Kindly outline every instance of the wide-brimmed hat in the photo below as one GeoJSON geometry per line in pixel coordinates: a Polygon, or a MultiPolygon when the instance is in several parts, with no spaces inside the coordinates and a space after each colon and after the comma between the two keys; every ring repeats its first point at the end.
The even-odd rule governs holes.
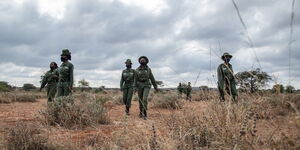
{"type": "Polygon", "coordinates": [[[71,55],[71,52],[67,49],[63,49],[62,52],[61,56],[67,56],[71,55]]]}
{"type": "Polygon", "coordinates": [[[221,56],[222,60],[224,60],[226,56],[229,56],[231,59],[232,57],[233,56],[226,52],[221,56]]]}
{"type": "Polygon", "coordinates": [[[149,59],[145,56],[140,56],[142,57],[139,57],[138,61],[139,63],[141,59],[144,58],[145,59],[147,64],[149,63],[149,59]]]}
{"type": "Polygon", "coordinates": [[[126,64],[132,64],[132,63],[131,59],[127,59],[125,63],[126,64]]]}

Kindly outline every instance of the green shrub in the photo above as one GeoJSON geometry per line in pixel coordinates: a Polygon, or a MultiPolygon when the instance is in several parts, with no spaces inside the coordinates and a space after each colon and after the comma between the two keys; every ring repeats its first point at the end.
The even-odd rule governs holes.
{"type": "Polygon", "coordinates": [[[0,92],[7,92],[11,90],[13,88],[7,83],[9,82],[1,81],[0,82],[0,92]]]}
{"type": "Polygon", "coordinates": [[[22,90],[28,91],[36,89],[36,88],[33,84],[27,83],[25,83],[22,88],[24,89],[22,90]]]}

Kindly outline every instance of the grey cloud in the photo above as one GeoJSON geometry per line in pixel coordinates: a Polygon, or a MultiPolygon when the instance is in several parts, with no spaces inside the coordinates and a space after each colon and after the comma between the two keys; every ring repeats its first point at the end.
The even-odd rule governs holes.
{"type": "MultiPolygon", "coordinates": [[[[251,68],[253,64],[258,65],[251,50],[242,52],[249,47],[242,28],[231,1],[213,0],[209,1],[175,0],[166,0],[167,8],[162,10],[160,14],[155,14],[136,6],[126,5],[118,1],[91,0],[83,1],[78,0],[72,1],[66,5],[66,11],[62,20],[57,20],[48,15],[40,15],[35,1],[26,1],[21,5],[14,5],[13,1],[3,0],[0,6],[0,66],[12,63],[23,68],[35,68],[43,71],[48,69],[49,62],[54,61],[59,62],[61,49],[68,48],[72,51],[72,62],[75,66],[76,79],[84,78],[96,84],[93,85],[106,84],[113,86],[118,86],[119,73],[124,67],[124,62],[127,58],[131,58],[135,69],[138,65],[137,58],[142,55],[148,56],[150,60],[150,66],[158,69],[159,73],[153,70],[159,80],[163,80],[170,85],[175,86],[183,77],[190,81],[194,81],[200,69],[203,73],[198,84],[208,83],[210,67],[209,45],[211,45],[213,52],[211,59],[213,74],[221,61],[219,57],[221,53],[227,51],[236,55],[232,62],[236,72],[251,68]],[[190,42],[200,43],[205,50],[193,51],[184,51],[183,46],[190,42]],[[176,24],[188,18],[191,22],[191,27],[183,28],[180,34],[176,34],[176,24]],[[219,51],[218,41],[220,41],[222,52],[219,51]],[[242,53],[249,53],[249,56],[243,56],[242,53]],[[167,68],[173,68],[178,74],[167,68]],[[249,57],[239,59],[237,57],[249,57]],[[245,61],[249,58],[250,62],[245,61]]],[[[271,0],[264,1],[255,0],[253,1],[236,1],[242,16],[247,25],[254,43],[257,54],[264,70],[271,73],[276,72],[282,72],[282,81],[287,79],[288,62],[287,47],[289,37],[290,1],[271,0]]],[[[296,64],[300,64],[299,39],[300,22],[299,9],[300,3],[296,3],[294,31],[294,37],[295,41],[292,46],[293,78],[299,78],[298,72],[299,68],[296,64]]],[[[34,70],[29,69],[29,72],[12,73],[1,71],[0,76],[7,73],[4,79],[12,81],[16,78],[28,77],[31,82],[37,75],[33,77],[26,75],[34,70]]],[[[300,81],[295,80],[295,84],[300,88],[300,81]]]]}

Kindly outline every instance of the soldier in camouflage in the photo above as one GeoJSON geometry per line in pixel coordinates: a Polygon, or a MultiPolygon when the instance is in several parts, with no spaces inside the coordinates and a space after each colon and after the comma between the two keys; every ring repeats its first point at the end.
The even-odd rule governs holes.
{"type": "Polygon", "coordinates": [[[56,63],[55,62],[51,62],[50,65],[50,70],[46,72],[42,79],[40,90],[41,91],[47,84],[47,94],[48,102],[52,102],[54,100],[57,90],[57,85],[59,77],[59,75],[57,69],[58,67],[56,63]]]}
{"type": "Polygon", "coordinates": [[[59,80],[58,84],[57,97],[66,96],[70,95],[72,91],[73,83],[73,72],[74,68],[73,64],[68,61],[71,60],[71,54],[69,50],[68,49],[64,49],[63,51],[62,49],[61,59],[62,63],[59,69],[58,68],[59,76],[59,80]]]}
{"type": "Polygon", "coordinates": [[[238,95],[237,92],[236,87],[236,83],[233,70],[232,67],[233,66],[229,63],[232,57],[233,56],[228,53],[224,53],[222,57],[221,57],[224,62],[225,63],[220,64],[217,70],[218,78],[218,88],[220,96],[220,99],[223,103],[225,100],[225,90],[231,97],[232,101],[236,101],[238,95]]]}
{"type": "Polygon", "coordinates": [[[181,83],[179,83],[178,87],[177,85],[177,90],[180,97],[181,97],[183,92],[183,88],[181,83]]]}
{"type": "Polygon", "coordinates": [[[192,89],[191,84],[189,81],[188,84],[186,88],[186,100],[187,100],[191,101],[192,99],[192,95],[191,97],[192,89]]]}
{"type": "Polygon", "coordinates": [[[141,56],[138,60],[140,64],[140,66],[136,69],[135,74],[134,85],[137,89],[138,90],[139,104],[140,113],[139,116],[141,118],[147,119],[147,114],[148,96],[151,88],[151,84],[153,85],[155,90],[158,91],[157,85],[155,79],[149,66],[147,65],[149,62],[148,58],[145,56],[141,56]]]}
{"type": "Polygon", "coordinates": [[[132,69],[132,63],[130,59],[127,59],[125,63],[126,65],[126,69],[122,71],[121,79],[120,84],[121,91],[123,92],[123,101],[125,105],[125,112],[128,116],[129,115],[129,111],[131,106],[131,102],[133,94],[134,88],[134,84],[135,71],[136,70],[132,69]]]}

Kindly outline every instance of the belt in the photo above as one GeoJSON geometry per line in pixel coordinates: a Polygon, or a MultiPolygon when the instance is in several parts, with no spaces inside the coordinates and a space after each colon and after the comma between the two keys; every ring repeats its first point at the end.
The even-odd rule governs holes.
{"type": "Polygon", "coordinates": [[[59,82],[70,82],[63,79],[59,79],[59,82]]]}
{"type": "Polygon", "coordinates": [[[143,80],[138,80],[138,82],[148,82],[149,80],[150,79],[147,79],[143,80]]]}

